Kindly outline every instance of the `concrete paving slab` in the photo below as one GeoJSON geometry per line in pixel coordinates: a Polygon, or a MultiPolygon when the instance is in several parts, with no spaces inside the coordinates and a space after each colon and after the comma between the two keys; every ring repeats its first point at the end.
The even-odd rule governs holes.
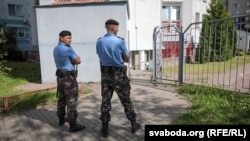
{"type": "MultiPolygon", "coordinates": [[[[168,87],[159,87],[151,84],[143,85],[139,85],[135,83],[131,83],[132,90],[131,91],[131,99],[134,105],[135,110],[138,116],[138,122],[142,123],[142,128],[134,134],[130,133],[131,127],[130,123],[126,118],[123,108],[115,92],[112,99],[111,121],[109,127],[109,137],[106,139],[102,137],[100,132],[102,124],[99,119],[100,113],[101,97],[100,88],[100,84],[96,83],[92,83],[88,84],[84,84],[84,88],[89,88],[95,91],[91,94],[79,97],[78,110],[79,114],[78,119],[79,123],[86,125],[86,129],[75,133],[70,133],[68,123],[63,126],[58,126],[58,120],[56,116],[56,104],[45,105],[32,109],[28,109],[20,111],[15,115],[5,117],[0,120],[0,128],[1,130],[0,135],[0,140],[9,141],[20,141],[24,140],[45,141],[55,141],[53,140],[67,141],[79,140],[88,141],[144,141],[145,124],[168,124],[176,118],[185,112],[186,108],[190,106],[189,102],[179,94],[175,92],[173,88],[168,89],[168,87]]],[[[54,87],[54,84],[45,87],[54,87]]]]}

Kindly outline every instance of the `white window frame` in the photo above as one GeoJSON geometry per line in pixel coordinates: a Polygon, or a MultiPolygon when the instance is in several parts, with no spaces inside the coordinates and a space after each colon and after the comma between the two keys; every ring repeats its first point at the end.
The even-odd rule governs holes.
{"type": "Polygon", "coordinates": [[[176,6],[174,5],[170,6],[164,5],[162,7],[162,17],[161,17],[163,21],[166,21],[179,20],[181,19],[181,15],[180,10],[181,10],[181,6],[177,5],[176,6]],[[163,12],[163,7],[168,7],[168,15],[166,15],[167,19],[163,19],[163,14],[164,10],[163,12]],[[177,14],[177,9],[176,12],[176,13],[173,13],[175,9],[175,7],[178,7],[179,13],[178,12],[177,14]],[[179,14],[180,15],[176,15],[178,14],[179,14]]]}

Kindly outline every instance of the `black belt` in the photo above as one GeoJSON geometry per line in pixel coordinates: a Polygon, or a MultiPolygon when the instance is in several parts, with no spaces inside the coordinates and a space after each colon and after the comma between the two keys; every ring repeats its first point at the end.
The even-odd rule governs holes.
{"type": "Polygon", "coordinates": [[[110,72],[108,73],[117,72],[123,72],[124,71],[124,67],[120,67],[110,66],[101,66],[101,71],[106,73],[110,72]]]}
{"type": "Polygon", "coordinates": [[[63,77],[67,75],[75,75],[76,71],[75,70],[69,71],[58,69],[56,71],[56,76],[63,77]]]}

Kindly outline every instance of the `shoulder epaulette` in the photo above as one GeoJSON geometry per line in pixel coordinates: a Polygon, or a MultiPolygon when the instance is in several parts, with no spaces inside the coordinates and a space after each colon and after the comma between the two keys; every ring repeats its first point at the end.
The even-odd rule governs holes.
{"type": "Polygon", "coordinates": [[[124,40],[124,38],[117,36],[119,38],[123,40],[124,40]]]}
{"type": "Polygon", "coordinates": [[[101,39],[103,37],[99,37],[97,40],[101,39]]]}

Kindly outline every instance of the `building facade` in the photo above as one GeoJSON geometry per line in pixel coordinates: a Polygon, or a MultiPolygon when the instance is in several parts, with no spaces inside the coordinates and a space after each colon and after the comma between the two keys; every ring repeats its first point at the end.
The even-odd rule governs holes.
{"type": "Polygon", "coordinates": [[[227,9],[228,13],[230,13],[232,17],[236,17],[234,18],[235,22],[235,27],[237,31],[238,35],[237,44],[239,44],[239,50],[250,50],[250,0],[224,0],[225,5],[227,9]]]}
{"type": "MultiPolygon", "coordinates": [[[[207,13],[211,0],[161,0],[147,1],[129,0],[130,9],[131,15],[129,26],[130,26],[130,48],[132,61],[130,65],[141,70],[146,70],[148,63],[153,57],[153,41],[152,37],[153,35],[153,31],[156,26],[171,26],[175,25],[179,30],[182,26],[182,30],[183,29],[187,28],[190,23],[202,21],[203,15],[207,13]]],[[[177,34],[175,33],[170,33],[170,31],[166,31],[165,34],[177,34]]]]}
{"type": "Polygon", "coordinates": [[[175,65],[177,63],[180,56],[180,46],[181,48],[179,37],[179,33],[185,31],[187,36],[186,38],[185,36],[184,47],[184,56],[186,57],[190,57],[194,55],[195,48],[197,48],[199,43],[200,38],[200,34],[202,26],[201,24],[196,24],[195,26],[191,26],[192,22],[193,24],[197,23],[202,22],[204,15],[207,14],[207,11],[211,2],[210,0],[191,0],[187,1],[183,0],[163,0],[162,2],[161,17],[161,24],[163,33],[162,38],[162,59],[167,60],[169,60],[166,62],[171,62],[175,65]]]}
{"type": "MultiPolygon", "coordinates": [[[[179,28],[187,28],[190,23],[202,21],[202,17],[206,12],[209,6],[210,0],[40,0],[39,5],[37,8],[37,14],[40,14],[37,19],[38,25],[38,35],[41,60],[41,65],[47,66],[50,60],[47,58],[49,49],[48,46],[52,46],[56,44],[56,40],[54,39],[57,35],[60,29],[67,28],[72,30],[74,35],[74,43],[76,39],[76,45],[73,44],[81,54],[84,60],[88,60],[91,58],[91,64],[88,62],[80,67],[84,73],[92,73],[87,76],[80,78],[82,82],[95,81],[99,81],[99,77],[98,73],[90,70],[85,68],[94,68],[92,70],[98,70],[98,60],[94,59],[97,55],[92,51],[95,41],[95,39],[101,36],[106,31],[103,29],[99,29],[100,24],[104,23],[105,19],[114,18],[119,21],[121,30],[117,35],[124,38],[130,51],[130,60],[129,66],[140,70],[146,70],[148,63],[153,57],[153,36],[154,28],[158,26],[171,25],[175,25],[179,28]],[[69,9],[72,11],[66,14],[64,19],[60,19],[60,14],[55,10],[59,7],[63,8],[63,13],[69,9]],[[87,45],[88,50],[92,53],[84,54],[79,44],[84,46],[87,45]],[[67,15],[75,23],[63,22],[61,20],[65,20],[67,15]],[[94,26],[91,31],[95,31],[94,35],[87,27],[90,25],[94,26]],[[49,35],[53,35],[53,38],[46,37],[45,31],[49,32],[49,35]],[[126,8],[122,5],[120,10],[114,7],[121,5],[120,4],[125,4],[126,8]],[[78,13],[81,12],[82,17],[76,18],[76,13],[78,13]],[[90,34],[78,33],[80,29],[90,34]],[[45,25],[55,27],[57,28],[53,28],[49,27],[49,29],[44,27],[45,25]],[[47,23],[47,21],[51,21],[53,19],[54,23],[47,23]],[[81,10],[77,9],[81,6],[81,10]],[[53,15],[49,13],[53,11],[53,15]],[[77,24],[80,22],[84,22],[81,24],[77,24]],[[99,11],[101,10],[107,10],[105,11],[99,11]],[[45,12],[48,16],[45,16],[45,12]],[[45,20],[47,24],[44,24],[45,20]],[[111,7],[107,9],[106,7],[111,7]]],[[[44,77],[43,83],[54,81],[49,79],[53,76],[47,75],[51,71],[42,67],[42,74],[44,77]]]]}
{"type": "MultiPolygon", "coordinates": [[[[243,15],[250,14],[250,0],[224,0],[226,6],[229,13],[234,17],[243,15]]],[[[250,29],[250,28],[249,24],[246,23],[248,23],[250,19],[249,20],[249,16],[244,16],[246,17],[239,18],[235,18],[235,22],[237,25],[237,23],[239,24],[235,27],[239,30],[245,30],[250,29]]]]}
{"type": "Polygon", "coordinates": [[[230,14],[234,16],[238,15],[250,13],[250,0],[227,0],[223,2],[227,3],[226,4],[227,9],[229,13],[232,13],[230,14]]]}
{"type": "Polygon", "coordinates": [[[7,30],[10,30],[15,33],[15,34],[17,45],[20,50],[24,55],[26,58],[31,59],[38,59],[38,49],[37,28],[35,11],[34,6],[38,4],[37,1],[33,0],[1,0],[0,9],[0,24],[4,26],[7,30]]]}
{"type": "Polygon", "coordinates": [[[131,61],[129,66],[137,69],[146,70],[148,63],[153,57],[153,38],[152,40],[153,32],[155,27],[160,25],[164,26],[169,25],[176,25],[179,29],[181,26],[184,30],[190,23],[202,21],[202,18],[209,6],[211,0],[153,0],[155,1],[149,0],[145,1],[139,0],[51,0],[42,0],[39,5],[47,5],[70,4],[85,3],[89,3],[98,2],[96,3],[119,1],[128,1],[128,10],[129,14],[128,25],[128,39],[127,41],[130,52],[131,61]]]}

